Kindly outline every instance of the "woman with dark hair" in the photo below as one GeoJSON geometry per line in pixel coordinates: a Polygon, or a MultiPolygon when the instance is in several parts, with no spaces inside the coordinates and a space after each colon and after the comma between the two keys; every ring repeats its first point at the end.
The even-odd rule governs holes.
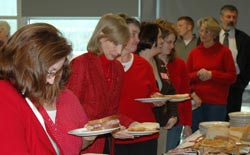
{"type": "MultiPolygon", "coordinates": [[[[138,46],[137,53],[144,58],[150,63],[152,67],[154,72],[154,76],[159,89],[160,89],[161,93],[166,94],[175,94],[175,90],[173,87],[172,83],[170,82],[168,78],[168,74],[166,68],[163,68],[161,63],[157,57],[160,53],[163,45],[163,41],[162,36],[163,35],[161,27],[156,23],[145,22],[141,27],[140,40],[140,42],[138,46]]],[[[158,140],[159,145],[158,149],[158,153],[165,153],[160,148],[161,145],[164,144],[165,140],[166,130],[172,128],[177,121],[177,104],[175,103],[166,103],[166,104],[162,109],[156,108],[153,109],[154,112],[156,116],[160,117],[161,121],[161,134],[158,140]]],[[[161,147],[165,148],[165,145],[161,147]]]]}
{"type": "Polygon", "coordinates": [[[63,88],[68,76],[69,70],[67,58],[71,52],[71,46],[56,28],[48,24],[41,23],[25,25],[15,33],[3,47],[0,53],[0,110],[0,122],[2,125],[0,129],[0,134],[1,138],[4,142],[0,147],[0,154],[38,155],[53,154],[61,155],[65,154],[70,155],[78,155],[82,147],[82,138],[66,134],[68,131],[77,128],[83,127],[87,120],[85,113],[81,107],[78,100],[71,91],[63,88]]]}
{"type": "Polygon", "coordinates": [[[140,37],[140,41],[137,48],[136,53],[138,54],[142,51],[146,49],[150,49],[153,48],[157,49],[155,51],[159,53],[159,50],[156,48],[159,48],[161,45],[158,46],[158,44],[162,44],[161,36],[161,32],[160,28],[157,24],[149,22],[142,22],[141,26],[140,37]]]}
{"type": "Polygon", "coordinates": [[[160,49],[162,45],[163,42],[161,29],[160,28],[158,24],[151,22],[143,22],[141,25],[141,30],[139,36],[140,41],[137,48],[136,53],[145,59],[149,62],[153,69],[154,75],[157,82],[160,81],[160,77],[159,77],[157,69],[155,59],[154,61],[154,57],[160,53],[160,49]]]}

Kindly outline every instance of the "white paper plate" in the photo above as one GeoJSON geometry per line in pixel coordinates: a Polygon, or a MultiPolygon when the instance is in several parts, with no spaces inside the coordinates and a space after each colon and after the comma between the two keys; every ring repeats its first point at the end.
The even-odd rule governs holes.
{"type": "Polygon", "coordinates": [[[149,131],[128,131],[126,130],[127,133],[135,136],[142,136],[151,135],[155,133],[159,132],[159,130],[149,131]]]}
{"type": "Polygon", "coordinates": [[[165,98],[138,98],[134,100],[145,103],[159,102],[165,102],[169,99],[165,98]]]}
{"type": "Polygon", "coordinates": [[[93,136],[105,134],[111,133],[113,131],[120,128],[121,127],[119,127],[115,128],[108,129],[93,131],[89,131],[85,128],[81,128],[72,130],[67,133],[78,136],[93,136]]]}

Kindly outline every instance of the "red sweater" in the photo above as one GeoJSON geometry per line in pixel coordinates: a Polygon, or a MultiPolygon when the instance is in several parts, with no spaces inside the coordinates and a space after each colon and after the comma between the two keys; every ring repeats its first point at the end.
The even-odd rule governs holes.
{"type": "MultiPolygon", "coordinates": [[[[181,59],[180,58],[176,58],[174,61],[167,64],[167,67],[171,81],[172,81],[177,94],[190,93],[190,79],[187,70],[185,62],[181,59]]],[[[191,100],[186,100],[188,101],[180,102],[178,104],[178,113],[179,119],[178,124],[183,125],[187,125],[191,126],[192,122],[192,109],[191,100]]]]}
{"type": "Polygon", "coordinates": [[[218,42],[215,42],[213,46],[206,48],[201,44],[191,51],[188,58],[187,63],[187,67],[191,81],[191,89],[196,92],[197,95],[201,98],[203,103],[218,104],[227,104],[227,98],[230,85],[236,80],[236,71],[234,62],[230,51],[227,47],[222,45],[218,42]],[[201,68],[204,68],[212,72],[212,79],[205,81],[201,81],[196,75],[201,68]]]}
{"type": "MultiPolygon", "coordinates": [[[[116,60],[111,61],[107,60],[104,55],[98,56],[94,55],[94,54],[90,52],[79,56],[72,60],[71,64],[72,70],[67,84],[68,88],[72,90],[79,99],[89,119],[90,120],[102,118],[111,115],[116,114],[118,109],[118,105],[122,83],[123,75],[124,71],[122,65],[116,60]]],[[[83,152],[99,153],[103,153],[104,143],[104,136],[98,136],[94,143],[83,152]]]]}
{"type": "MultiPolygon", "coordinates": [[[[138,56],[139,55],[134,55],[134,60],[132,65],[130,69],[126,72],[125,73],[119,107],[119,113],[121,113],[120,118],[121,123],[127,127],[128,127],[128,125],[134,121],[143,122],[155,122],[155,118],[153,114],[152,109],[154,107],[152,103],[142,103],[134,100],[137,98],[148,98],[154,93],[159,91],[156,84],[151,65],[144,59],[138,56]]],[[[153,139],[158,137],[158,133],[150,136],[144,136],[138,137],[132,140],[116,140],[116,143],[121,144],[125,144],[139,142],[148,140],[153,139]]]]}
{"type": "Polygon", "coordinates": [[[88,120],[84,110],[82,109],[78,99],[76,97],[70,90],[67,89],[62,91],[57,99],[56,108],[56,116],[55,123],[53,122],[43,107],[39,108],[41,110],[39,110],[43,117],[44,118],[47,130],[60,147],[65,155],[79,155],[80,152],[82,147],[82,141],[83,141],[82,137],[80,137],[68,134],[68,131],[78,128],[82,128],[87,122],[88,120]]]}
{"type": "Polygon", "coordinates": [[[40,123],[26,101],[25,100],[10,83],[4,80],[0,80],[0,125],[1,123],[0,132],[1,143],[0,148],[0,154],[3,155],[46,155],[56,155],[56,153],[48,137],[40,123]]]}

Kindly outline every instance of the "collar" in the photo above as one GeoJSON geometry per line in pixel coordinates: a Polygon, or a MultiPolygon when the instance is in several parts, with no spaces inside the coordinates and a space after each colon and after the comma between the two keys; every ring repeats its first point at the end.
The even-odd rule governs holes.
{"type": "MultiPolygon", "coordinates": [[[[229,31],[228,32],[230,39],[231,37],[234,38],[235,36],[235,28],[234,28],[229,31]]],[[[221,30],[219,36],[220,34],[220,39],[221,37],[224,38],[224,36],[225,30],[223,29],[221,30]]]]}

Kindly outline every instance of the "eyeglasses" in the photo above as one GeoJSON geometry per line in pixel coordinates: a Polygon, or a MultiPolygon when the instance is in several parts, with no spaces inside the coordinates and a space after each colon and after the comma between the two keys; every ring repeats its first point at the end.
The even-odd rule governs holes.
{"type": "Polygon", "coordinates": [[[202,29],[198,31],[200,32],[198,33],[204,33],[206,35],[210,35],[212,32],[211,31],[206,29],[207,30],[202,29]]]}
{"type": "Polygon", "coordinates": [[[63,67],[57,71],[53,70],[51,71],[47,71],[47,77],[49,78],[53,78],[60,74],[62,72],[63,68],[63,67]]]}

